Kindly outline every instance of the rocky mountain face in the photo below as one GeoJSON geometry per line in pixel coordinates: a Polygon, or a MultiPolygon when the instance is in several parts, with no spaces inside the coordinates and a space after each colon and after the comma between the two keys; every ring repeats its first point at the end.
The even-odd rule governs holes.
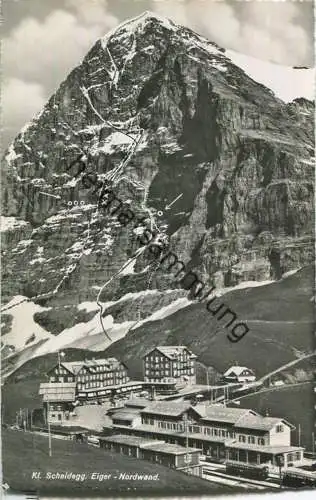
{"type": "MultiPolygon", "coordinates": [[[[81,338],[89,335],[90,325],[95,336],[104,336],[97,318],[99,308],[96,301],[103,304],[103,317],[112,318],[110,327],[119,327],[118,339],[133,325],[165,307],[172,309],[174,303],[185,305],[186,293],[176,285],[173,276],[142,256],[129,268],[119,271],[137,248],[137,236],[132,226],[121,227],[116,216],[97,210],[98,192],[75,175],[79,165],[72,165],[80,155],[89,171],[99,180],[110,182],[120,198],[139,216],[148,218],[143,224],[153,226],[168,237],[171,249],[210,286],[231,287],[246,281],[274,280],[311,262],[313,257],[313,103],[300,98],[288,104],[275,97],[272,91],[253,80],[227,57],[224,50],[188,29],[147,13],[120,26],[95,44],[79,66],[74,69],[47,103],[41,113],[21,131],[9,148],[3,166],[3,301],[7,303],[3,344],[10,345],[8,329],[14,318],[10,300],[16,295],[45,309],[34,314],[35,324],[47,332],[47,339],[80,325],[86,325],[81,338]]],[[[28,347],[40,339],[30,328],[26,340],[28,347]]],[[[71,345],[77,340],[68,332],[70,338],[60,345],[71,345]]],[[[52,351],[59,346],[51,343],[52,351]]]]}

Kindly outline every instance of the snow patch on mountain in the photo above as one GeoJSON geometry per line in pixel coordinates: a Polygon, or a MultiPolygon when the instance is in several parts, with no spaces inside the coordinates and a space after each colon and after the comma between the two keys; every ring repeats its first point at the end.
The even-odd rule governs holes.
{"type": "Polygon", "coordinates": [[[289,102],[299,97],[303,97],[312,101],[315,96],[315,68],[303,69],[297,69],[262,60],[246,55],[238,53],[232,50],[226,50],[225,55],[236,65],[245,71],[246,74],[259,83],[264,85],[273,91],[276,96],[285,102],[289,102]]]}
{"type": "Polygon", "coordinates": [[[167,305],[156,311],[145,319],[137,323],[132,330],[137,327],[137,328],[146,323],[149,322],[156,321],[165,318],[170,315],[185,307],[186,307],[192,303],[192,301],[188,300],[185,296],[184,298],[180,298],[172,302],[171,304],[167,305]]]}
{"type": "MultiPolygon", "coordinates": [[[[57,336],[52,338],[38,349],[36,353],[37,356],[51,352],[55,352],[60,349],[64,348],[73,343],[80,341],[80,339],[84,338],[88,336],[100,333],[102,329],[99,316],[99,313],[96,313],[94,317],[90,321],[86,322],[79,323],[70,328],[65,329],[57,336]]],[[[104,327],[107,329],[111,329],[113,325],[113,317],[109,315],[103,319],[104,327]]]]}
{"type": "Polygon", "coordinates": [[[110,31],[103,37],[101,39],[101,44],[103,49],[106,49],[107,43],[114,34],[116,38],[123,36],[132,34],[136,31],[141,31],[149,20],[154,18],[157,21],[165,28],[173,31],[177,31],[177,26],[171,21],[153,12],[147,11],[138,16],[128,20],[115,27],[110,31]]]}
{"type": "Polygon", "coordinates": [[[34,344],[44,339],[53,339],[56,337],[43,328],[34,321],[34,313],[45,311],[51,309],[40,306],[23,296],[16,296],[7,304],[6,304],[4,313],[12,316],[12,323],[10,332],[2,336],[1,340],[4,345],[13,345],[16,351],[21,349],[28,345],[34,344]]]}
{"type": "Polygon", "coordinates": [[[0,228],[1,226],[1,232],[4,232],[17,229],[17,228],[29,225],[29,223],[23,220],[15,218],[16,217],[9,217],[1,216],[1,223],[0,228]]]}

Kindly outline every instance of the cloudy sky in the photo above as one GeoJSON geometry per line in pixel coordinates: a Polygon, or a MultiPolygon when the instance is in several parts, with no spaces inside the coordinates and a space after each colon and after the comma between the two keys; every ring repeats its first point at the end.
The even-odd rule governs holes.
{"type": "Polygon", "coordinates": [[[125,19],[135,16],[146,10],[154,11],[192,28],[222,46],[260,58],[286,65],[313,66],[313,0],[307,0],[45,0],[3,0],[3,58],[2,65],[4,80],[2,91],[3,141],[4,148],[18,132],[22,126],[36,114],[72,68],[77,65],[96,40],[125,19]]]}

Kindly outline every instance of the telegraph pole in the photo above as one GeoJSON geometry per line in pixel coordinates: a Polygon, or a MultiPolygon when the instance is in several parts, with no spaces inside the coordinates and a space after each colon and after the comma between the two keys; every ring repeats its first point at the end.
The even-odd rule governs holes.
{"type": "Polygon", "coordinates": [[[49,401],[47,401],[47,416],[48,434],[48,441],[49,455],[51,458],[52,454],[52,450],[51,435],[51,431],[50,422],[49,413],[50,409],[49,405],[49,401]]]}
{"type": "Polygon", "coordinates": [[[301,446],[301,426],[299,423],[298,428],[298,445],[301,446]]]}
{"type": "Polygon", "coordinates": [[[186,447],[185,462],[187,463],[189,462],[188,449],[188,422],[187,415],[185,412],[183,416],[184,421],[185,437],[185,449],[186,447]]]}

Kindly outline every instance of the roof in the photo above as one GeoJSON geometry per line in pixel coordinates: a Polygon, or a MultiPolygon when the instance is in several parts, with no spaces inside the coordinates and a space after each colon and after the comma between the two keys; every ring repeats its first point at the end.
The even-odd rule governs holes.
{"type": "MultiPolygon", "coordinates": [[[[147,445],[153,443],[157,443],[157,440],[150,439],[138,436],[126,435],[111,435],[113,436],[102,437],[98,438],[102,441],[113,443],[123,444],[135,446],[147,445]]],[[[160,442],[159,440],[158,443],[160,443],[160,442]]],[[[161,441],[163,443],[165,442],[161,441]]]]}
{"type": "MultiPolygon", "coordinates": [[[[227,437],[217,436],[210,436],[200,433],[190,433],[190,439],[196,439],[201,440],[206,442],[225,443],[228,439],[227,437]]],[[[154,430],[155,434],[160,435],[163,440],[167,436],[185,437],[185,432],[183,431],[167,429],[160,429],[155,428],[154,430]]],[[[148,424],[142,424],[137,426],[133,426],[133,432],[138,432],[143,433],[144,431],[152,433],[153,431],[153,426],[148,424]]]]}
{"type": "MultiPolygon", "coordinates": [[[[76,375],[84,367],[85,367],[92,371],[94,367],[101,366],[105,366],[110,369],[121,364],[116,358],[112,357],[110,358],[94,359],[79,361],[71,361],[73,362],[62,361],[60,364],[73,374],[76,375]]],[[[55,365],[55,367],[57,366],[59,365],[55,365]]]]}
{"type": "Polygon", "coordinates": [[[71,382],[69,383],[40,383],[39,394],[43,396],[43,401],[75,401],[76,382],[71,382]]]}
{"type": "Polygon", "coordinates": [[[242,375],[243,371],[245,370],[249,371],[254,375],[253,371],[251,369],[244,366],[238,366],[237,365],[230,367],[224,374],[224,376],[229,376],[234,375],[238,376],[242,375]]]}
{"type": "Polygon", "coordinates": [[[132,399],[125,401],[125,407],[146,408],[145,407],[151,402],[147,399],[143,398],[132,398],[132,399]]]}
{"type": "Polygon", "coordinates": [[[241,417],[245,417],[252,414],[256,415],[256,412],[248,409],[234,408],[228,408],[221,405],[214,405],[208,406],[201,404],[202,405],[197,405],[192,408],[201,416],[203,420],[208,420],[226,423],[236,424],[236,423],[241,417]]]}
{"type": "Polygon", "coordinates": [[[294,429],[295,427],[284,419],[275,417],[266,417],[258,415],[246,414],[236,422],[235,427],[239,427],[243,428],[268,431],[272,429],[276,425],[281,422],[282,422],[294,429]]]}
{"type": "Polygon", "coordinates": [[[143,409],[140,413],[147,413],[162,415],[175,416],[179,416],[191,407],[190,402],[184,402],[162,401],[158,401],[150,404],[143,409]]]}
{"type": "Polygon", "coordinates": [[[115,419],[126,420],[130,420],[130,421],[134,420],[138,415],[139,417],[139,412],[125,411],[122,409],[116,412],[112,413],[111,416],[112,420],[115,419]]]}
{"type": "Polygon", "coordinates": [[[226,446],[229,448],[240,449],[251,450],[266,453],[274,454],[274,455],[283,453],[287,453],[304,450],[303,447],[272,445],[265,446],[259,445],[250,444],[233,441],[234,442],[226,442],[226,446]]]}
{"type": "MultiPolygon", "coordinates": [[[[158,442],[156,441],[151,444],[147,444],[146,443],[145,448],[152,451],[165,453],[167,454],[180,455],[188,453],[196,452],[201,451],[200,449],[196,448],[185,447],[180,445],[167,443],[163,442],[158,442]]],[[[145,446],[141,446],[142,449],[145,446]]]]}
{"type": "Polygon", "coordinates": [[[73,374],[76,375],[84,365],[84,362],[74,361],[76,362],[65,362],[59,363],[63,366],[73,374]]]}
{"type": "Polygon", "coordinates": [[[116,392],[125,392],[129,389],[127,388],[133,387],[136,389],[137,387],[141,388],[144,383],[143,381],[137,381],[133,380],[123,384],[109,385],[99,386],[101,387],[87,388],[81,389],[77,392],[82,393],[90,393],[95,392],[93,393],[100,392],[106,390],[112,390],[114,389],[118,391],[116,392]]]}
{"type": "Polygon", "coordinates": [[[107,358],[95,359],[87,360],[84,362],[84,366],[88,368],[92,368],[100,366],[104,366],[110,368],[117,366],[121,364],[116,358],[112,357],[111,358],[107,358]]]}
{"type": "Polygon", "coordinates": [[[171,359],[173,359],[184,352],[183,351],[185,350],[189,352],[190,356],[195,358],[198,357],[194,354],[185,346],[177,345],[179,346],[157,346],[153,348],[144,355],[146,356],[155,350],[159,350],[162,354],[171,359]]]}

